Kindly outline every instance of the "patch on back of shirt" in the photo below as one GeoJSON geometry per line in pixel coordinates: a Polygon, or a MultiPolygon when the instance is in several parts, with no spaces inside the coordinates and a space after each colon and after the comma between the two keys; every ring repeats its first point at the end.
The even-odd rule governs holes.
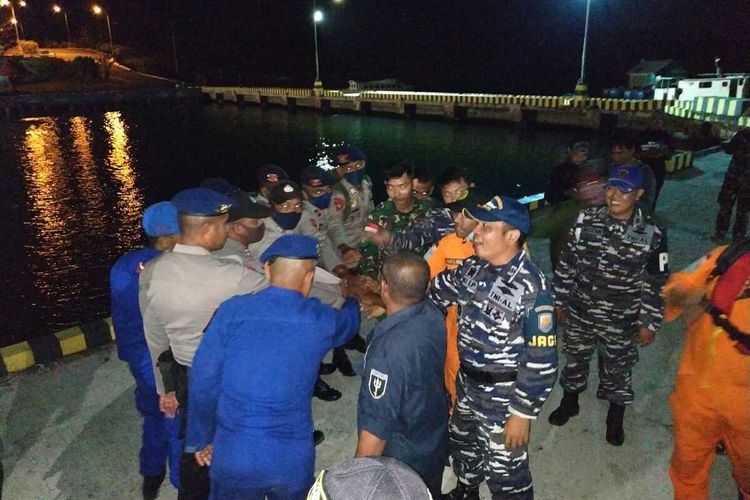
{"type": "Polygon", "coordinates": [[[371,369],[370,372],[368,384],[368,388],[371,395],[374,399],[380,399],[385,394],[388,380],[388,375],[378,371],[379,370],[371,369]]]}

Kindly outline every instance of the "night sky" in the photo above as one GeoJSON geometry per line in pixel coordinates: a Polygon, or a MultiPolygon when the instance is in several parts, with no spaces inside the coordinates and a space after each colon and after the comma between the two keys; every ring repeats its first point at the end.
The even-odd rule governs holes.
{"type": "MultiPolygon", "coordinates": [[[[375,79],[394,77],[424,90],[475,91],[506,93],[557,94],[571,92],[579,75],[586,0],[463,0],[443,1],[345,0],[339,5],[330,0],[317,0],[326,17],[319,27],[321,74],[326,88],[344,87],[348,79],[375,79]]],[[[288,0],[109,0],[100,4],[110,12],[115,43],[131,46],[135,52],[151,55],[164,74],[172,70],[171,21],[175,21],[181,75],[189,80],[211,83],[233,83],[309,86],[314,77],[312,1],[288,0]]],[[[592,89],[626,84],[626,71],[642,59],[675,59],[693,73],[713,71],[713,56],[721,56],[724,71],[750,71],[750,0],[592,0],[587,79],[592,89]]],[[[29,6],[18,14],[31,39],[65,39],[62,19],[52,16],[47,3],[28,0],[29,6]]],[[[73,38],[85,37],[90,41],[105,40],[107,26],[89,13],[91,2],[66,0],[73,38]]]]}

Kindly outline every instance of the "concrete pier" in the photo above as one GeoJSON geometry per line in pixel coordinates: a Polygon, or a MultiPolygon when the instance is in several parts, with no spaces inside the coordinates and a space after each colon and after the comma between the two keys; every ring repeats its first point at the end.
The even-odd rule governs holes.
{"type": "MultiPolygon", "coordinates": [[[[133,402],[133,380],[125,364],[117,359],[114,346],[108,345],[12,375],[0,382],[0,433],[4,446],[2,457],[6,478],[3,498],[22,499],[140,498],[137,456],[140,443],[140,421],[133,402]]],[[[557,386],[538,421],[533,424],[530,452],[537,499],[642,500],[668,500],[673,495],[667,469],[673,443],[671,417],[667,402],[683,341],[683,324],[666,325],[654,344],[641,350],[641,359],[635,370],[636,403],[626,411],[626,444],[617,449],[604,442],[606,403],[597,399],[591,389],[581,397],[581,414],[563,428],[552,428],[546,419],[562,397],[557,386]]],[[[716,211],[715,197],[730,159],[726,154],[718,153],[694,160],[695,167],[668,179],[660,197],[658,215],[668,228],[673,270],[683,268],[715,245],[709,240],[716,211]]],[[[312,401],[316,427],[326,433],[326,439],[317,449],[316,471],[353,455],[356,441],[356,401],[360,380],[335,374],[324,378],[344,394],[337,402],[312,401]]],[[[712,474],[710,499],[734,500],[737,496],[727,458],[718,456],[712,474]]],[[[531,239],[530,244],[534,257],[544,269],[549,270],[547,240],[531,239]]],[[[175,491],[165,484],[159,498],[176,499],[175,491]]],[[[446,469],[444,491],[452,487],[456,479],[446,469]]],[[[593,368],[589,387],[596,386],[596,372],[593,368]]],[[[483,498],[490,498],[487,489],[482,489],[483,498]]],[[[363,326],[365,332],[372,328],[372,322],[363,326]]]]}

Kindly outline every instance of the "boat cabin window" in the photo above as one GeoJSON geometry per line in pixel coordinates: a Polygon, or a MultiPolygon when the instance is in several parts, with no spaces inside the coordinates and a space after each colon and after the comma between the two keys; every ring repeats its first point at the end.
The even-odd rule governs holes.
{"type": "Polygon", "coordinates": [[[712,82],[710,81],[701,81],[703,82],[699,82],[699,88],[711,88],[712,86],[712,82]]]}
{"type": "Polygon", "coordinates": [[[725,82],[722,82],[722,87],[726,87],[728,86],[728,82],[727,81],[723,81],[725,82]]]}

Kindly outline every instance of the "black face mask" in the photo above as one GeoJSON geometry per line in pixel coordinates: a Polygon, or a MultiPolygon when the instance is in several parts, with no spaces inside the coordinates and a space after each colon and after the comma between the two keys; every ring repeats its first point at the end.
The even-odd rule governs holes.
{"type": "Polygon", "coordinates": [[[244,227],[248,235],[248,243],[250,244],[255,243],[259,241],[263,238],[265,231],[265,224],[261,224],[260,226],[254,228],[250,228],[244,227]]]}
{"type": "Polygon", "coordinates": [[[302,214],[297,212],[285,213],[274,212],[272,216],[274,220],[278,223],[281,228],[285,230],[291,230],[295,228],[298,224],[301,218],[302,214]]]}

